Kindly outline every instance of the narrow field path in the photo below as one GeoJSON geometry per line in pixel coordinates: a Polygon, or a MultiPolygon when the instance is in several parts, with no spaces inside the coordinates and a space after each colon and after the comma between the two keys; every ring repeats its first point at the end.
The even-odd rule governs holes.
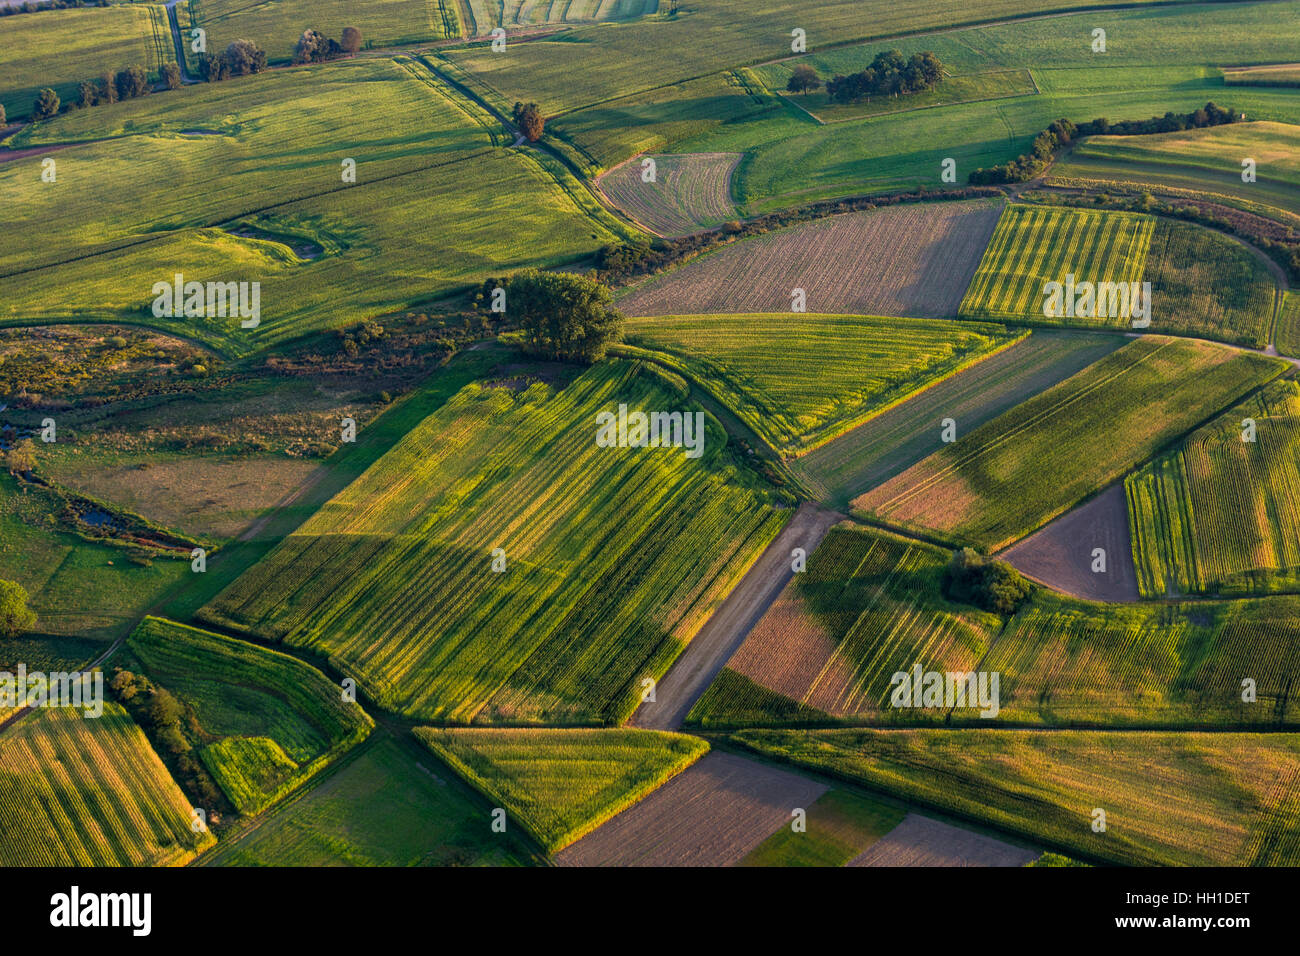
{"type": "Polygon", "coordinates": [[[832,527],[845,517],[841,514],[823,509],[813,503],[804,503],[701,629],[656,688],[656,701],[642,703],[630,720],[630,726],[662,730],[674,730],[680,728],[687,714],[793,576],[790,554],[794,548],[802,548],[810,555],[832,527]]]}

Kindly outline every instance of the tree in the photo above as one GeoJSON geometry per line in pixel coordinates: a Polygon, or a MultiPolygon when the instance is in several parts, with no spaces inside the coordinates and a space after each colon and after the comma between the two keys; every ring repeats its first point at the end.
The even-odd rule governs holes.
{"type": "Polygon", "coordinates": [[[81,81],[78,86],[78,94],[77,105],[81,108],[86,108],[94,106],[97,101],[97,89],[95,83],[88,81],[81,81]]]}
{"type": "Polygon", "coordinates": [[[202,79],[207,82],[219,82],[227,78],[230,72],[228,62],[224,55],[205,53],[200,55],[199,64],[199,72],[202,79]]]}
{"type": "Polygon", "coordinates": [[[163,65],[161,73],[162,79],[167,89],[172,90],[178,89],[181,85],[181,74],[179,66],[170,62],[163,65]]]}
{"type": "Polygon", "coordinates": [[[33,120],[42,120],[56,115],[60,108],[60,100],[56,92],[52,89],[47,87],[40,90],[34,101],[32,113],[33,120]]]}
{"type": "Polygon", "coordinates": [[[109,73],[105,73],[98,82],[97,93],[97,103],[116,103],[118,98],[116,86],[113,75],[109,73]]]}
{"type": "Polygon", "coordinates": [[[969,548],[955,550],[942,576],[942,592],[951,600],[969,603],[1000,614],[1011,615],[1029,597],[1031,586],[1016,569],[1006,562],[986,557],[969,548]]]}
{"type": "Polygon", "coordinates": [[[303,64],[321,61],[327,58],[329,40],[325,35],[313,29],[307,29],[302,34],[296,44],[292,63],[303,64]]]}
{"type": "Polygon", "coordinates": [[[622,339],[623,316],[613,305],[613,294],[607,286],[587,277],[565,273],[554,273],[531,269],[517,274],[506,284],[506,315],[520,321],[526,350],[545,357],[564,361],[593,362],[603,357],[609,343],[622,339]]]}
{"type": "Polygon", "coordinates": [[[5,466],[11,474],[25,475],[35,469],[35,443],[28,437],[12,445],[4,454],[5,466]]]}
{"type": "Polygon", "coordinates": [[[3,104],[0,104],[0,127],[3,127],[7,125],[7,120],[5,108],[3,104]]]}
{"type": "Polygon", "coordinates": [[[125,100],[143,95],[149,91],[147,76],[143,68],[135,66],[125,68],[117,73],[114,82],[119,98],[125,100]]]}
{"type": "Polygon", "coordinates": [[[817,74],[813,68],[805,64],[799,64],[794,69],[787,84],[787,91],[801,93],[805,95],[809,92],[817,90],[822,84],[817,74]]]}
{"type": "Polygon", "coordinates": [[[343,29],[341,37],[341,46],[343,51],[350,54],[355,54],[362,48],[362,35],[360,30],[353,26],[348,26],[343,29]]]}
{"type": "Polygon", "coordinates": [[[237,76],[260,73],[267,68],[267,54],[252,41],[244,39],[239,39],[230,43],[225,51],[225,55],[230,75],[237,76]]]}
{"type": "Polygon", "coordinates": [[[535,142],[540,139],[544,131],[544,119],[536,102],[525,104],[516,101],[513,110],[514,123],[519,127],[524,136],[531,142],[535,142]]]}
{"type": "Polygon", "coordinates": [[[11,638],[30,630],[36,624],[36,615],[27,607],[28,593],[20,584],[12,581],[0,579],[0,636],[11,638]]]}

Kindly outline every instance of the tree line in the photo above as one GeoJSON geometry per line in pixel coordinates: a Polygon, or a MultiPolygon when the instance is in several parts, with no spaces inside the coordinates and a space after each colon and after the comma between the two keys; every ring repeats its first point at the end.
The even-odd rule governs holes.
{"type": "Polygon", "coordinates": [[[968,181],[973,184],[1017,183],[1033,179],[1043,172],[1058,149],[1070,145],[1077,137],[1095,135],[1146,135],[1228,124],[1235,121],[1237,114],[1232,110],[1219,107],[1211,101],[1201,108],[1184,115],[1171,112],[1145,120],[1123,121],[1113,125],[1104,117],[1077,126],[1066,118],[1058,119],[1035,137],[1030,151],[1009,162],[992,167],[976,169],[969,174],[968,181]]]}
{"type": "Polygon", "coordinates": [[[342,56],[355,54],[362,48],[362,35],[360,30],[353,26],[347,26],[342,31],[341,40],[337,41],[314,29],[306,29],[297,42],[292,61],[295,65],[329,61],[342,56]]]}

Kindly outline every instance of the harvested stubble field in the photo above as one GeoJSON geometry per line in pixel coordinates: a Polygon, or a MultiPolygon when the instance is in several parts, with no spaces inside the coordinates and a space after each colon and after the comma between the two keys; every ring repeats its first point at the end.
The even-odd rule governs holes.
{"type": "Polygon", "coordinates": [[[629,321],[625,333],[628,343],[663,354],[663,359],[688,378],[701,383],[777,451],[789,457],[805,454],[894,406],[1010,346],[1026,336],[994,324],[961,324],[936,320],[805,314],[757,314],[747,315],[666,316],[629,321]]]}
{"type": "Polygon", "coordinates": [[[736,734],[732,739],[759,752],[970,819],[1087,860],[1133,865],[1295,865],[1296,840],[1280,837],[1295,820],[1296,806],[1291,794],[1300,774],[1300,735],[1286,734],[952,730],[892,731],[860,730],[795,731],[755,730],[736,734]],[[1107,831],[1095,834],[1091,827],[1093,808],[1105,810],[1107,831]]]}
{"type": "Polygon", "coordinates": [[[1031,578],[1072,596],[1098,601],[1131,602],[1140,598],[1134,565],[1124,484],[1116,483],[1086,503],[1066,513],[998,555],[1031,578]],[[1105,570],[1093,570],[1098,547],[1104,552],[1105,570]]]}
{"type": "Polygon", "coordinates": [[[751,471],[730,461],[724,432],[709,420],[701,459],[688,459],[683,448],[600,448],[594,443],[598,411],[690,409],[677,386],[640,363],[607,361],[557,391],[540,381],[520,390],[470,385],[424,421],[204,610],[203,618],[323,653],[377,702],[409,716],[456,722],[618,722],[635,709],[643,677],[658,678],[789,517],[773,492],[759,487],[751,471]],[[506,570],[492,571],[496,548],[506,570]]]}
{"type": "Polygon", "coordinates": [[[709,749],[706,741],[682,734],[630,729],[497,729],[489,730],[416,728],[415,733],[419,740],[484,796],[506,810],[548,853],[555,853],[599,827],[605,821],[633,805],[701,758],[709,749]]]}
{"type": "Polygon", "coordinates": [[[730,193],[731,176],[742,155],[738,153],[713,153],[709,154],[666,154],[638,157],[609,171],[598,179],[598,187],[612,203],[639,223],[660,236],[675,237],[691,234],[738,218],[730,193]],[[643,182],[646,159],[656,164],[654,182],[643,182]]]}
{"type": "Polygon", "coordinates": [[[155,681],[194,707],[207,743],[199,755],[234,806],[242,813],[257,813],[317,774],[335,758],[365,738],[374,724],[357,703],[343,702],[339,688],[315,668],[285,654],[162,619],[148,616],[128,639],[128,645],[155,681]]]}
{"type": "Polygon", "coordinates": [[[717,866],[737,864],[781,827],[789,825],[793,808],[807,808],[829,789],[824,783],[732,753],[711,752],[662,787],[558,854],[555,861],[561,866],[717,866]]]}
{"type": "Polygon", "coordinates": [[[1005,208],[959,309],[963,317],[1118,326],[1128,326],[1129,316],[1105,318],[1055,318],[1045,315],[1045,284],[1049,282],[1067,283],[1067,275],[1073,275],[1076,283],[1129,282],[1140,281],[1155,224],[1154,217],[1102,211],[1010,205],[1005,208]]]}
{"type": "Polygon", "coordinates": [[[1112,482],[1199,423],[1282,373],[1287,366],[1282,361],[1196,340],[1143,336],[1007,413],[965,434],[959,428],[955,442],[853,502],[854,510],[883,523],[933,532],[995,552],[1009,545],[1112,482]]]}
{"type": "Polygon", "coordinates": [[[151,866],[182,865],[215,841],[211,833],[191,831],[191,806],[141,731],[122,707],[106,700],[102,716],[88,719],[79,709],[40,709],[8,729],[0,740],[0,801],[8,837],[0,843],[0,863],[6,866],[151,866]]]}
{"type": "Polygon", "coordinates": [[[886,534],[843,525],[833,529],[808,561],[806,573],[797,575],[731,658],[728,671],[747,679],[716,681],[689,716],[691,721],[706,727],[742,725],[765,701],[754,697],[754,688],[763,688],[802,706],[787,715],[796,720],[830,716],[868,722],[939,721],[946,715],[939,709],[896,709],[890,706],[891,676],[919,664],[926,670],[969,671],[975,668],[1002,626],[998,617],[943,599],[937,582],[949,555],[940,548],[886,534]]]}
{"type": "Polygon", "coordinates": [[[1238,594],[1300,590],[1300,394],[1294,381],[1279,382],[1189,436],[1182,445],[1126,478],[1126,486],[1142,595],[1155,598],[1177,593],[1238,594]],[[1254,423],[1253,440],[1243,440],[1248,433],[1247,418],[1254,423]]]}
{"type": "Polygon", "coordinates": [[[1038,857],[1039,853],[981,834],[910,812],[898,826],[847,864],[853,867],[919,867],[950,866],[1017,867],[1026,865],[1038,857]]]}
{"type": "Polygon", "coordinates": [[[1030,337],[996,353],[961,372],[932,385],[791,463],[792,469],[822,501],[837,509],[846,508],[850,500],[944,447],[936,424],[949,416],[969,431],[1076,373],[1118,348],[1124,339],[1113,335],[1071,331],[1035,330],[1030,337]]]}
{"type": "Polygon", "coordinates": [[[627,315],[713,314],[742,312],[791,313],[792,289],[804,289],[809,312],[946,318],[954,316],[998,220],[999,207],[987,201],[908,204],[833,216],[724,246],[668,273],[652,277],[621,296],[618,305],[627,315]]]}

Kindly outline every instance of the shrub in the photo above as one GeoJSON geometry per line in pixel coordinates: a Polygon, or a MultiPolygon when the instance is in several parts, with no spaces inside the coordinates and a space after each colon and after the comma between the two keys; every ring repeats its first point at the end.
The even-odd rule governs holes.
{"type": "Polygon", "coordinates": [[[0,579],[0,637],[13,637],[30,630],[36,624],[36,615],[27,607],[28,593],[21,585],[16,582],[0,579]]]}
{"type": "Polygon", "coordinates": [[[32,118],[37,121],[49,118],[57,114],[60,108],[60,100],[56,92],[52,89],[47,87],[40,90],[33,103],[32,118]]]}

